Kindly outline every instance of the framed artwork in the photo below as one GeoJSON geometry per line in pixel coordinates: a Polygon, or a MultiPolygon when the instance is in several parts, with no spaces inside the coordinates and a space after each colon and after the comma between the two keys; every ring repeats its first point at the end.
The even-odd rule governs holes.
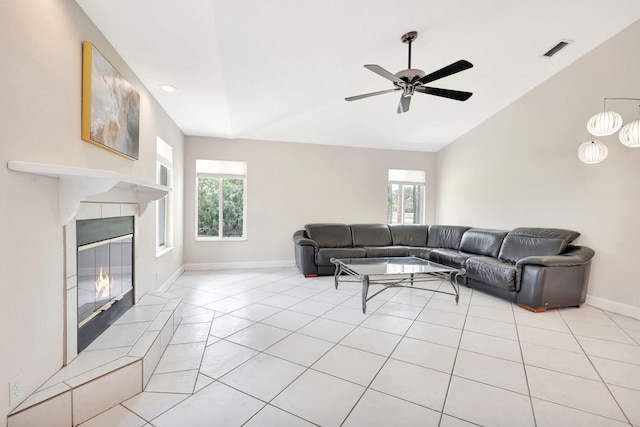
{"type": "Polygon", "coordinates": [[[140,97],[138,93],[97,49],[91,42],[85,41],[83,45],[82,126],[82,139],[95,144],[132,159],[138,159],[139,143],[140,97]]]}

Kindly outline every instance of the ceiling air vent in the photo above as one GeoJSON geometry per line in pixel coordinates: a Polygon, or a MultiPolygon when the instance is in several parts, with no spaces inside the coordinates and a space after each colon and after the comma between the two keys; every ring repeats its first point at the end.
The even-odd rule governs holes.
{"type": "Polygon", "coordinates": [[[571,41],[566,40],[562,40],[542,55],[545,57],[551,57],[558,53],[561,50],[567,46],[570,42],[571,41]]]}

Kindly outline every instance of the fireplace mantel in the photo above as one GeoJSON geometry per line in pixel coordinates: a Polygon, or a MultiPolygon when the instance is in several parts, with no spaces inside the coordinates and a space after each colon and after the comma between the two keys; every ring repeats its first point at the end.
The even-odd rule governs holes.
{"type": "Polygon", "coordinates": [[[167,195],[170,188],[122,174],[113,171],[58,165],[17,161],[8,161],[8,168],[14,171],[58,178],[58,220],[61,225],[65,225],[75,216],[82,201],[128,202],[138,203],[140,212],[144,212],[148,204],[152,201],[158,200],[167,195]]]}

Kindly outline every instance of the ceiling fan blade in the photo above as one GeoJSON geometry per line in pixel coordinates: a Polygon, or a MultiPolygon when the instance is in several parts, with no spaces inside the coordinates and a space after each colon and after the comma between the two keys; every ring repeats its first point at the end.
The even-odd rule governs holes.
{"type": "Polygon", "coordinates": [[[448,76],[465,70],[473,67],[473,64],[465,60],[460,60],[455,62],[432,73],[428,74],[417,80],[416,84],[425,84],[448,76]]]}
{"type": "Polygon", "coordinates": [[[436,96],[452,99],[460,101],[465,101],[471,97],[473,93],[469,92],[460,91],[447,89],[436,88],[423,86],[415,87],[415,91],[436,96]]]}
{"type": "Polygon", "coordinates": [[[391,89],[380,91],[364,94],[345,98],[346,101],[353,101],[365,98],[383,94],[388,93],[395,91],[401,90],[401,88],[393,88],[395,89],[391,89]]]}
{"type": "Polygon", "coordinates": [[[400,101],[398,105],[397,112],[399,114],[409,111],[410,102],[411,100],[411,96],[405,96],[403,95],[405,94],[401,95],[400,101]]]}
{"type": "Polygon", "coordinates": [[[398,77],[381,67],[377,65],[373,64],[366,64],[368,65],[364,65],[364,67],[385,78],[395,83],[404,83],[404,81],[398,77]]]}

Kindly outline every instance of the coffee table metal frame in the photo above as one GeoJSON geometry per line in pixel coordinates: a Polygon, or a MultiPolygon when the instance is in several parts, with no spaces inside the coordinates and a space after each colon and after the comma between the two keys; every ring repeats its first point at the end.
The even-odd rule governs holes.
{"type": "Polygon", "coordinates": [[[366,303],[372,298],[387,289],[400,287],[417,289],[455,296],[456,305],[459,301],[459,286],[456,280],[467,272],[463,269],[456,269],[417,257],[392,257],[388,258],[353,258],[341,259],[331,258],[331,262],[336,265],[334,276],[335,287],[337,290],[340,278],[343,272],[357,280],[340,280],[344,282],[362,282],[362,305],[363,313],[366,313],[366,303]],[[413,286],[417,283],[440,281],[449,280],[454,292],[448,292],[437,289],[424,288],[413,286]],[[368,295],[370,285],[381,285],[384,287],[373,294],[368,295]]]}

